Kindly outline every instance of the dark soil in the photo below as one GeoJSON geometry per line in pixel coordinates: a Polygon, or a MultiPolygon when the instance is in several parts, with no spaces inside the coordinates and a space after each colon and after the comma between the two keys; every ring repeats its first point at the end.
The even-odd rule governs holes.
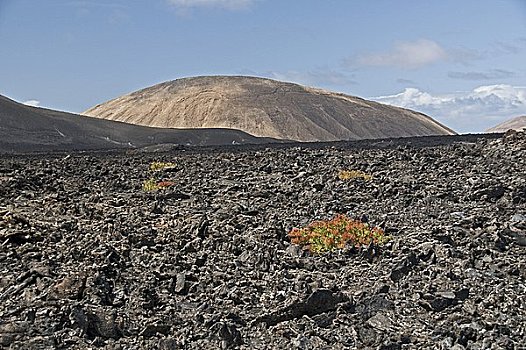
{"type": "Polygon", "coordinates": [[[84,116],[41,108],[27,106],[9,99],[0,95],[0,154],[11,153],[41,153],[66,151],[70,152],[121,149],[131,149],[170,143],[168,144],[202,146],[251,143],[251,144],[284,142],[276,139],[255,137],[239,130],[215,128],[189,129],[171,129],[153,128],[84,116]]]}
{"type": "Polygon", "coordinates": [[[234,149],[177,149],[164,153],[135,152],[2,156],[0,162],[0,346],[16,349],[367,349],[523,349],[526,342],[526,135],[518,133],[496,139],[454,138],[448,142],[386,143],[360,147],[347,143],[234,149]],[[317,257],[290,243],[287,232],[315,220],[331,218],[341,212],[383,227],[391,239],[382,247],[349,248],[317,257]],[[175,182],[174,186],[155,192],[143,192],[142,183],[151,177],[175,182]],[[373,176],[372,181],[338,179],[339,170],[361,170],[373,176]],[[152,161],[175,162],[177,168],[153,174],[148,169],[152,161]]]}

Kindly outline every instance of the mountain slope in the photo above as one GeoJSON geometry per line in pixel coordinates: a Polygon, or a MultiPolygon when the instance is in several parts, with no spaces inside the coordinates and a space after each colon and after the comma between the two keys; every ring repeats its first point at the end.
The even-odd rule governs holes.
{"type": "Polygon", "coordinates": [[[238,129],[257,136],[304,141],[324,141],[435,135],[445,135],[456,134],[451,130],[423,114],[400,108],[389,106],[355,97],[262,78],[227,76],[211,76],[180,79],[159,84],[112,100],[89,109],[83,113],[89,116],[154,127],[187,128],[220,127],[238,129]]]}
{"type": "Polygon", "coordinates": [[[216,129],[190,130],[180,130],[151,128],[113,121],[105,120],[23,105],[0,95],[0,152],[22,152],[45,151],[78,150],[97,150],[141,147],[165,143],[200,145],[219,145],[235,143],[260,143],[269,142],[274,140],[256,138],[238,130],[216,129]]]}
{"type": "Polygon", "coordinates": [[[501,123],[485,131],[491,133],[496,133],[505,132],[510,129],[517,130],[517,131],[526,130],[526,116],[521,116],[514,118],[501,123]]]}

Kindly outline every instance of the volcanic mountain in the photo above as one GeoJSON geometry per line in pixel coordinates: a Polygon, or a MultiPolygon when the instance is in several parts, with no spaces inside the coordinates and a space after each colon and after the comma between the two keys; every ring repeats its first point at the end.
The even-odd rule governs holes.
{"type": "Polygon", "coordinates": [[[23,105],[0,95],[0,153],[11,152],[58,151],[81,150],[99,150],[142,147],[168,143],[182,145],[218,145],[252,143],[267,143],[275,140],[254,137],[238,130],[218,129],[182,130],[152,128],[84,116],[23,105]]]}
{"type": "Polygon", "coordinates": [[[486,131],[486,132],[491,133],[496,133],[505,132],[511,129],[519,131],[526,130],[526,116],[520,116],[503,122],[487,130],[486,131]]]}
{"type": "Polygon", "coordinates": [[[409,110],[382,104],[343,94],[262,78],[235,76],[206,76],[180,79],[163,83],[122,96],[96,106],[84,112],[85,115],[106,119],[153,127],[172,128],[229,128],[241,130],[255,136],[302,141],[330,141],[436,135],[450,135],[456,133],[423,114],[409,110]]]}

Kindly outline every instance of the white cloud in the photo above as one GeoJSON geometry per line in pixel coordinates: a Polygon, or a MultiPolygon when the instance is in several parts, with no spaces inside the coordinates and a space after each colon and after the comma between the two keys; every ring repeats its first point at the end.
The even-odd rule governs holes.
{"type": "Polygon", "coordinates": [[[526,47],[524,38],[520,38],[513,41],[506,42],[500,41],[494,42],[486,49],[480,50],[464,47],[443,47],[435,41],[427,39],[420,39],[413,41],[404,41],[396,43],[389,50],[382,52],[375,52],[352,56],[346,59],[344,63],[350,66],[376,66],[395,67],[405,69],[414,69],[440,62],[447,61],[454,63],[465,65],[469,65],[474,61],[484,60],[509,55],[516,55],[521,52],[526,47]]]}
{"type": "Polygon", "coordinates": [[[235,10],[245,8],[251,5],[256,0],[168,0],[169,3],[179,8],[184,8],[209,7],[216,7],[223,8],[231,10],[235,10]]]}
{"type": "Polygon", "coordinates": [[[372,99],[384,103],[415,110],[425,113],[459,132],[481,132],[501,122],[519,115],[526,115],[526,87],[520,87],[501,84],[497,85],[480,86],[471,91],[440,95],[433,95],[415,88],[406,88],[403,92],[394,95],[377,97],[372,99]]]}
{"type": "Polygon", "coordinates": [[[40,105],[40,101],[32,99],[33,100],[28,100],[22,103],[25,105],[29,106],[36,107],[40,105]]]}
{"type": "Polygon", "coordinates": [[[406,69],[413,69],[432,64],[441,61],[448,59],[447,51],[437,43],[431,40],[425,39],[420,39],[412,42],[401,42],[397,43],[389,51],[381,53],[371,53],[348,59],[347,63],[351,65],[370,66],[393,66],[406,69]]]}

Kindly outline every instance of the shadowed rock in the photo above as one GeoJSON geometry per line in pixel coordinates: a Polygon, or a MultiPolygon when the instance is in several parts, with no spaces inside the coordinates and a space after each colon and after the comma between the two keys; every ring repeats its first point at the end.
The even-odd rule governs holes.
{"type": "Polygon", "coordinates": [[[295,302],[271,314],[263,316],[255,321],[265,323],[269,326],[275,325],[279,323],[301,317],[305,315],[308,316],[313,316],[330,311],[335,310],[338,304],[349,301],[348,297],[341,293],[335,293],[330,290],[324,289],[320,289],[315,291],[305,300],[295,302]]]}
{"type": "Polygon", "coordinates": [[[0,95],[0,153],[11,152],[36,152],[82,150],[101,150],[131,148],[137,148],[162,144],[195,145],[217,145],[276,142],[274,140],[257,138],[238,130],[218,129],[182,130],[151,128],[89,117],[46,109],[27,106],[16,102],[0,95]]]}

